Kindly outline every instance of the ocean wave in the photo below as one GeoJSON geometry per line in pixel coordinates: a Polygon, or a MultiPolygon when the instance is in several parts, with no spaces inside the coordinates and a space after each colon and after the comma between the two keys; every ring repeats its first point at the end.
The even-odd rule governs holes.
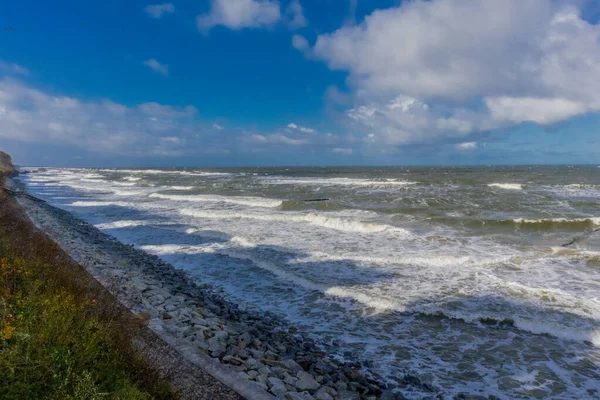
{"type": "Polygon", "coordinates": [[[126,169],[105,169],[100,171],[102,171],[133,174],[162,175],[162,174],[169,175],[198,176],[226,176],[233,175],[230,173],[221,172],[199,171],[189,171],[167,170],[145,169],[138,170],[126,169]]]}
{"type": "Polygon", "coordinates": [[[146,226],[150,224],[150,221],[146,220],[122,220],[118,221],[111,222],[96,224],[95,227],[102,230],[105,229],[116,229],[120,228],[131,227],[146,226]]]}
{"type": "Polygon", "coordinates": [[[519,218],[499,220],[489,219],[472,219],[457,217],[458,218],[448,217],[437,217],[427,218],[430,220],[452,226],[478,226],[514,229],[531,230],[555,230],[559,229],[574,230],[581,230],[593,228],[600,226],[600,217],[591,217],[569,218],[562,217],[558,218],[549,218],[533,219],[519,218]]]}
{"type": "Polygon", "coordinates": [[[496,187],[501,189],[510,190],[522,190],[522,186],[521,184],[513,183],[492,183],[487,185],[487,186],[492,187],[496,187]]]}
{"type": "Polygon", "coordinates": [[[148,197],[176,201],[199,202],[216,202],[243,205],[253,207],[257,207],[272,208],[280,206],[283,202],[280,200],[255,197],[245,197],[210,195],[172,195],[157,193],[153,193],[148,197]]]}
{"type": "Polygon", "coordinates": [[[267,221],[307,223],[317,226],[346,232],[365,233],[374,233],[389,232],[404,239],[410,239],[416,237],[411,233],[404,229],[384,224],[364,222],[336,217],[328,217],[318,214],[313,213],[309,214],[255,214],[235,212],[206,210],[188,209],[183,209],[179,211],[182,215],[200,218],[217,219],[249,219],[267,221]]]}
{"type": "Polygon", "coordinates": [[[521,226],[526,225],[540,226],[547,227],[563,226],[582,227],[593,227],[600,226],[600,217],[584,217],[582,218],[561,218],[539,219],[528,219],[518,218],[513,220],[509,220],[509,222],[512,221],[516,224],[521,226]]]}
{"type": "Polygon", "coordinates": [[[77,201],[70,204],[68,205],[75,207],[98,207],[113,206],[117,206],[126,207],[131,205],[131,203],[120,201],[77,201]]]}
{"type": "Polygon", "coordinates": [[[142,178],[141,177],[131,176],[128,176],[121,178],[126,181],[135,182],[142,180],[142,178]]]}
{"type": "Polygon", "coordinates": [[[262,179],[265,183],[279,185],[308,185],[312,186],[316,185],[333,186],[404,186],[417,184],[417,182],[412,182],[388,179],[382,180],[378,180],[354,178],[296,178],[274,177],[266,177],[262,179]]]}

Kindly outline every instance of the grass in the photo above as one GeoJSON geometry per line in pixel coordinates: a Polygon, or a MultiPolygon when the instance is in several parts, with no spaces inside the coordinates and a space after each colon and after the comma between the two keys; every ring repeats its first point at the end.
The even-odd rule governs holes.
{"type": "Polygon", "coordinates": [[[1,193],[0,198],[0,399],[177,399],[177,394],[133,346],[132,341],[141,328],[140,322],[134,318],[80,266],[72,261],[57,245],[33,227],[14,200],[1,193]]]}

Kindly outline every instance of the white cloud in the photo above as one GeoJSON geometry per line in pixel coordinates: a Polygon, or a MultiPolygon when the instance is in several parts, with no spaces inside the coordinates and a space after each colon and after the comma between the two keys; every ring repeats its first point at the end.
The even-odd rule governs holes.
{"type": "Polygon", "coordinates": [[[198,111],[192,106],[178,107],[146,102],[133,108],[106,100],[91,102],[84,102],[72,97],[51,95],[25,85],[19,82],[4,79],[0,83],[0,139],[27,142],[47,143],[51,145],[72,145],[89,151],[116,154],[154,155],[187,150],[186,142],[204,128],[193,118],[198,111]]]}
{"type": "Polygon", "coordinates": [[[289,124],[288,123],[287,128],[294,130],[298,129],[297,130],[304,133],[316,133],[316,130],[311,128],[299,126],[293,122],[289,124]]]}
{"type": "Polygon", "coordinates": [[[181,156],[199,154],[247,153],[259,151],[294,152],[300,147],[329,151],[333,148],[351,148],[351,143],[342,136],[313,134],[307,135],[298,124],[294,129],[284,126],[272,132],[251,131],[225,128],[213,122],[202,122],[197,109],[193,105],[179,106],[148,102],[132,106],[128,106],[104,99],[95,101],[83,100],[72,97],[51,94],[31,87],[19,81],[5,79],[0,81],[0,141],[9,140],[18,142],[47,144],[51,149],[55,146],[72,147],[97,154],[146,157],[159,156],[181,156]]]}
{"type": "Polygon", "coordinates": [[[25,75],[29,75],[29,70],[17,64],[13,63],[7,63],[0,61],[0,72],[10,73],[14,74],[25,75]]]}
{"type": "Polygon", "coordinates": [[[464,142],[456,145],[458,149],[463,150],[473,150],[477,148],[478,146],[476,142],[464,142]]]}
{"type": "Polygon", "coordinates": [[[399,145],[420,142],[430,142],[442,136],[446,136],[458,138],[467,136],[474,132],[500,127],[499,123],[491,122],[487,117],[465,109],[454,109],[448,110],[443,107],[434,107],[414,98],[401,95],[389,101],[372,101],[355,107],[347,111],[346,115],[360,130],[369,132],[367,141],[371,142],[376,138],[382,145],[389,144],[399,145]]]}
{"type": "Polygon", "coordinates": [[[162,14],[170,13],[174,13],[175,9],[174,5],[171,3],[164,3],[162,4],[150,5],[145,8],[144,11],[153,18],[157,19],[162,17],[164,15],[162,14]]]}
{"type": "MultiPolygon", "coordinates": [[[[430,1],[414,0],[393,8],[374,11],[358,25],[347,25],[332,33],[319,35],[312,51],[313,56],[324,60],[331,69],[349,71],[348,83],[353,90],[355,106],[346,113],[360,130],[375,133],[392,144],[434,140],[442,136],[461,137],[475,132],[504,127],[524,122],[552,124],[586,113],[600,111],[600,27],[584,20],[572,1],[532,0],[434,0],[430,1]]],[[[299,39],[297,47],[304,47],[299,39]]]]}
{"type": "Polygon", "coordinates": [[[507,121],[516,123],[527,122],[534,122],[540,124],[550,124],[565,120],[575,116],[583,114],[594,109],[584,103],[560,98],[542,98],[520,97],[497,97],[493,98],[486,98],[485,102],[490,112],[492,118],[499,121],[507,121]]]}
{"type": "Polygon", "coordinates": [[[307,51],[310,47],[310,46],[308,42],[303,36],[296,34],[292,36],[292,46],[298,50],[303,51],[307,51]]]}
{"type": "Polygon", "coordinates": [[[286,14],[288,18],[286,22],[290,29],[295,29],[307,26],[308,24],[303,12],[303,8],[299,1],[300,0],[293,0],[288,6],[286,10],[286,14]]]}
{"type": "Polygon", "coordinates": [[[281,20],[280,6],[277,1],[269,0],[211,0],[211,11],[207,14],[197,16],[196,22],[200,31],[207,32],[215,26],[222,25],[234,30],[240,30],[244,28],[256,28],[273,26],[281,20]]]}
{"type": "Polygon", "coordinates": [[[168,70],[168,65],[164,65],[158,62],[157,60],[153,59],[148,59],[143,62],[143,64],[147,66],[153,70],[155,72],[161,74],[165,76],[168,76],[169,71],[168,70]]]}

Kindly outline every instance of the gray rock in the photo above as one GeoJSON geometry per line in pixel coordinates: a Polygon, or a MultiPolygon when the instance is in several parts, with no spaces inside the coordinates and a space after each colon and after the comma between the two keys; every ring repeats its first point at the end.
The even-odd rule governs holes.
{"type": "Polygon", "coordinates": [[[276,395],[276,396],[283,395],[287,391],[285,385],[280,379],[273,377],[269,378],[268,379],[268,383],[270,387],[272,393],[276,395]]]}
{"type": "Polygon", "coordinates": [[[304,371],[297,372],[298,381],[296,382],[296,386],[300,391],[307,390],[317,390],[320,386],[318,382],[317,382],[312,375],[304,371]]]}
{"type": "Polygon", "coordinates": [[[291,359],[285,359],[287,360],[282,360],[281,363],[287,368],[293,372],[296,373],[303,371],[304,371],[302,367],[295,361],[291,359]]]}
{"type": "Polygon", "coordinates": [[[333,398],[329,393],[328,395],[327,388],[325,387],[321,387],[319,390],[318,389],[314,395],[314,398],[318,400],[333,400],[333,398]]]}
{"type": "Polygon", "coordinates": [[[341,400],[360,400],[361,398],[360,394],[356,392],[344,391],[339,391],[338,394],[338,399],[341,400]]]}
{"type": "Polygon", "coordinates": [[[229,336],[227,332],[228,331],[217,331],[214,335],[215,338],[221,341],[223,341],[227,340],[228,336],[229,336]]]}
{"type": "Polygon", "coordinates": [[[289,392],[287,393],[286,394],[286,399],[289,400],[314,400],[314,397],[312,396],[307,392],[300,392],[302,393],[294,392],[289,392]]]}
{"type": "Polygon", "coordinates": [[[380,400],[406,400],[405,396],[401,393],[399,391],[389,390],[385,390],[380,397],[380,400]]]}

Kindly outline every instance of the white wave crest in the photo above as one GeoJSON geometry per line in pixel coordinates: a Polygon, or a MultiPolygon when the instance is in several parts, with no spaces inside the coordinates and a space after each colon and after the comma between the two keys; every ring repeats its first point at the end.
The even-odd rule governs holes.
{"type": "Polygon", "coordinates": [[[487,185],[490,187],[495,187],[507,190],[522,190],[522,186],[521,184],[511,183],[492,183],[487,185]]]}
{"type": "Polygon", "coordinates": [[[94,207],[115,206],[119,206],[126,207],[130,205],[131,204],[126,202],[120,201],[78,201],[71,203],[70,206],[79,207],[94,207]]]}
{"type": "Polygon", "coordinates": [[[199,202],[215,202],[235,204],[253,207],[258,207],[273,208],[281,205],[281,200],[256,197],[234,197],[214,195],[172,195],[157,193],[153,193],[148,197],[176,201],[199,202]]]}
{"type": "Polygon", "coordinates": [[[200,218],[217,219],[236,219],[240,218],[267,221],[307,223],[317,226],[330,229],[347,232],[366,233],[374,233],[389,232],[403,239],[415,238],[413,234],[404,229],[384,224],[364,222],[336,217],[328,217],[313,213],[309,214],[254,214],[234,212],[206,210],[188,209],[183,209],[179,211],[183,215],[200,218]]]}
{"type": "Polygon", "coordinates": [[[316,185],[331,186],[368,186],[372,187],[391,186],[404,186],[417,184],[417,182],[402,181],[389,179],[379,180],[352,178],[297,178],[275,177],[262,178],[265,183],[279,185],[308,185],[312,186],[316,185]]]}

